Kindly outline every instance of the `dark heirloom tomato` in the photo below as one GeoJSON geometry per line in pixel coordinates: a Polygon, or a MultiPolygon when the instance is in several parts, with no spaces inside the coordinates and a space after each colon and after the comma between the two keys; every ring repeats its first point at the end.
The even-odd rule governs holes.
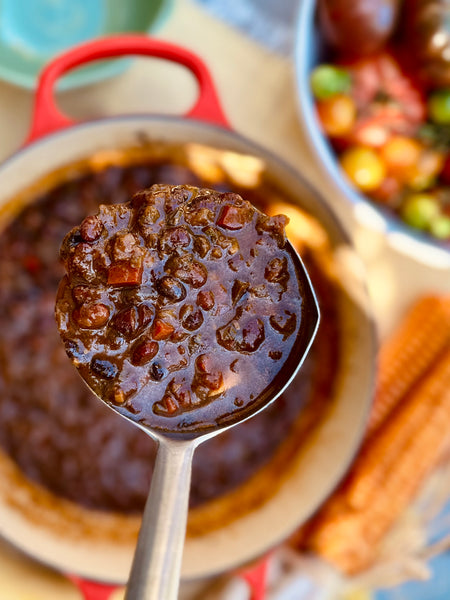
{"type": "Polygon", "coordinates": [[[394,30],[399,12],[400,0],[319,0],[319,22],[327,42],[344,55],[357,57],[370,54],[381,49],[394,30]]]}
{"type": "Polygon", "coordinates": [[[431,87],[450,87],[450,0],[406,0],[404,5],[405,23],[405,42],[413,54],[421,76],[426,84],[431,87]]]}

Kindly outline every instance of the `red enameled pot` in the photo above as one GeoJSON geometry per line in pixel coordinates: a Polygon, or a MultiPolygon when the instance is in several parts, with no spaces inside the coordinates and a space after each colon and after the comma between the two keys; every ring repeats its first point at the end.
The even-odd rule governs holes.
{"type": "MultiPolygon", "coordinates": [[[[50,173],[105,150],[124,149],[136,146],[142,138],[180,144],[194,143],[258,158],[283,191],[323,223],[330,238],[335,272],[340,282],[338,304],[344,331],[341,350],[343,364],[330,409],[311,441],[288,469],[275,493],[260,506],[217,529],[186,541],[182,574],[187,580],[207,577],[238,567],[264,554],[292,533],[320,504],[336,485],[347,469],[361,441],[372,394],[375,375],[376,335],[365,285],[364,273],[347,235],[327,202],[295,171],[271,153],[232,131],[222,109],[210,75],[204,63],[189,51],[169,43],[140,36],[121,36],[102,39],[84,44],[56,58],[42,73],[36,94],[31,130],[24,147],[0,166],[0,214],[13,214],[12,200],[50,173]],[[54,89],[58,78],[71,69],[92,61],[124,55],[145,55],[175,62],[188,68],[197,80],[200,89],[194,107],[183,117],[150,115],[107,118],[76,124],[59,111],[54,100],[54,89]]],[[[115,586],[126,582],[135,544],[74,534],[81,512],[54,508],[59,503],[40,503],[39,493],[14,489],[8,477],[14,468],[9,464],[2,475],[0,487],[0,535],[25,553],[71,577],[77,584],[87,600],[107,600],[115,586]],[[13,488],[15,501],[9,502],[13,488]]],[[[107,521],[114,530],[114,517],[93,512],[87,518],[93,528],[107,521]]]]}

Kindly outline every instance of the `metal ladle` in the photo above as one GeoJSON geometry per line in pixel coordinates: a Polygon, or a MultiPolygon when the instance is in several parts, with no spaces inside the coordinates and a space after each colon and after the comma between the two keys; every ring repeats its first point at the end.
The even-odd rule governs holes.
{"type": "Polygon", "coordinates": [[[255,404],[255,408],[244,416],[224,425],[208,431],[190,431],[187,438],[177,438],[170,434],[157,431],[138,422],[128,419],[152,437],[158,444],[156,459],[149,495],[146,504],[125,597],[125,600],[176,600],[178,594],[183,550],[187,519],[192,462],[195,449],[203,442],[246,420],[260,412],[281,395],[293,380],[304,360],[315,336],[319,322],[319,309],[316,297],[307,272],[299,256],[291,244],[287,242],[285,248],[291,255],[302,293],[302,319],[299,333],[283,368],[255,404]]]}

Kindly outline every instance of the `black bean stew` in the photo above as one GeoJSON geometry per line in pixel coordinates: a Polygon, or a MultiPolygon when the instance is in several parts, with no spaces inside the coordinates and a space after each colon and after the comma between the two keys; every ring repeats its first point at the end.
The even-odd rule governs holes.
{"type": "MultiPolygon", "coordinates": [[[[0,449],[11,457],[28,479],[62,497],[86,507],[129,514],[143,510],[153,470],[156,444],[143,432],[116,414],[92,394],[67,358],[54,321],[55,294],[65,270],[56,258],[66,232],[98,209],[100,203],[121,203],[139,190],[161,181],[174,184],[189,183],[211,187],[212,183],[198,178],[185,166],[183,157],[175,164],[178,148],[163,151],[150,147],[146,152],[147,158],[140,158],[133,163],[92,168],[90,163],[63,173],[61,179],[33,198],[33,202],[21,210],[0,235],[0,449]],[[118,460],[123,468],[117,469],[118,460]]],[[[315,251],[302,248],[302,256],[318,296],[322,319],[316,339],[295,381],[275,403],[251,419],[202,444],[194,455],[190,505],[198,508],[190,515],[203,513],[215,498],[227,505],[221,521],[245,509],[241,488],[248,481],[257,495],[250,498],[251,507],[263,501],[274,488],[275,481],[269,480],[261,487],[254,487],[254,481],[277,456],[285,456],[286,441],[290,440],[294,449],[300,447],[322,417],[332,397],[339,365],[340,327],[333,281],[327,276],[315,251]],[[240,490],[236,502],[232,500],[234,490],[240,490]]],[[[284,196],[267,182],[242,190],[225,176],[218,184],[222,190],[241,192],[265,213],[284,196]]]]}
{"type": "Polygon", "coordinates": [[[276,378],[290,354],[302,324],[304,291],[285,237],[286,216],[267,217],[235,193],[225,193],[188,186],[155,185],[126,203],[113,206],[102,205],[97,215],[87,217],[65,237],[60,251],[67,273],[60,285],[56,306],[58,327],[67,352],[82,376],[98,396],[142,424],[162,430],[181,433],[207,429],[238,418],[254,406],[276,378]]]}

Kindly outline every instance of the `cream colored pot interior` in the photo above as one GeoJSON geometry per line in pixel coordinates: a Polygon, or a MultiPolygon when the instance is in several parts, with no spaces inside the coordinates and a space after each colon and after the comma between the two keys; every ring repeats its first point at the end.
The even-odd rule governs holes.
{"type": "MultiPolygon", "coordinates": [[[[295,173],[275,158],[235,134],[211,126],[170,118],[124,118],[86,124],[49,136],[14,155],[0,167],[1,187],[0,203],[5,203],[48,173],[87,157],[100,150],[113,150],[134,146],[145,138],[182,143],[199,143],[262,157],[280,186],[325,224],[332,243],[335,274],[342,283],[339,301],[339,306],[345,327],[343,342],[344,367],[341,371],[337,393],[329,413],[280,485],[277,492],[261,506],[221,528],[201,536],[187,539],[183,565],[183,577],[190,578],[208,576],[240,565],[258,556],[284,539],[317,508],[341,478],[358,447],[371,399],[374,379],[375,337],[361,265],[329,209],[295,173]]],[[[14,467],[4,463],[11,479],[0,484],[0,534],[28,554],[62,571],[76,573],[91,579],[122,583],[127,579],[134,547],[133,541],[121,535],[121,527],[127,527],[126,522],[95,514],[86,522],[80,514],[67,508],[61,518],[67,519],[67,525],[53,514],[50,500],[28,511],[22,509],[28,503],[36,503],[36,497],[32,492],[14,488],[14,467]],[[110,529],[111,536],[107,541],[95,537],[96,522],[110,529]]]]}

